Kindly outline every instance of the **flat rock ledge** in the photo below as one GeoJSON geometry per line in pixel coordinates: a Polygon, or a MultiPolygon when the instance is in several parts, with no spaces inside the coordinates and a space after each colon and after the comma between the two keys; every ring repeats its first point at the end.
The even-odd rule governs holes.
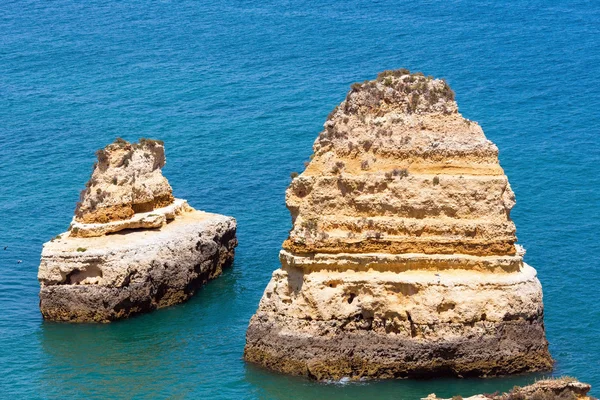
{"type": "Polygon", "coordinates": [[[167,206],[147,212],[136,213],[130,219],[113,221],[106,223],[81,223],[74,217],[70,226],[70,237],[90,237],[101,236],[120,231],[125,229],[158,228],[162,226],[184,212],[193,210],[184,199],[175,199],[173,203],[167,206]]]}
{"type": "Polygon", "coordinates": [[[169,212],[159,213],[161,222],[156,229],[123,230],[108,235],[92,237],[75,237],[70,230],[44,244],[38,276],[41,287],[40,294],[40,311],[46,320],[77,322],[109,322],[186,301],[205,283],[221,274],[222,269],[232,264],[236,245],[236,222],[234,218],[195,210],[189,208],[167,223],[161,220],[169,217],[169,212]]]}
{"type": "Polygon", "coordinates": [[[575,378],[567,377],[560,378],[540,380],[531,385],[523,387],[514,387],[511,391],[501,394],[498,393],[477,395],[463,398],[460,394],[449,399],[438,398],[434,393],[421,400],[591,400],[595,399],[587,394],[591,389],[591,385],[577,381],[575,378]]]}

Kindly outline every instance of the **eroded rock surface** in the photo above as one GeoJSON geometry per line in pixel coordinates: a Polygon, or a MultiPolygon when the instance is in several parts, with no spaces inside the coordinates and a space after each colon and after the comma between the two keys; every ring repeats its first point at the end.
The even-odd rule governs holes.
{"type": "Polygon", "coordinates": [[[144,140],[137,144],[118,141],[102,150],[87,188],[69,230],[44,244],[38,275],[40,286],[40,309],[45,319],[74,322],[108,322],[185,301],[203,284],[221,274],[222,270],[233,262],[235,248],[237,244],[235,218],[194,210],[185,200],[173,198],[170,186],[159,169],[165,164],[164,148],[160,142],[144,140]]]}
{"type": "Polygon", "coordinates": [[[84,190],[75,212],[75,221],[83,223],[105,223],[129,219],[136,213],[151,211],[156,208],[161,208],[172,204],[174,200],[172,189],[167,180],[162,174],[161,169],[165,164],[165,155],[163,142],[154,140],[142,139],[137,143],[130,143],[118,138],[114,143],[107,146],[96,153],[98,161],[94,165],[93,173],[84,190]]]}
{"type": "Polygon", "coordinates": [[[588,384],[580,382],[573,378],[563,377],[564,378],[540,380],[531,385],[523,387],[516,387],[507,393],[499,394],[486,394],[467,397],[455,396],[450,399],[444,399],[437,397],[434,393],[421,400],[591,400],[595,398],[587,396],[592,387],[588,384]]]}
{"type": "Polygon", "coordinates": [[[544,333],[542,291],[534,269],[522,262],[523,250],[516,244],[515,226],[509,215],[516,199],[499,163],[497,147],[487,139],[479,125],[460,116],[451,90],[444,81],[402,70],[385,72],[374,81],[354,85],[343,102],[330,115],[313,147],[314,153],[305,171],[293,180],[286,193],[286,201],[294,224],[280,254],[281,268],[276,270],[248,327],[245,359],[278,371],[320,379],[363,378],[388,378],[443,375],[488,376],[551,369],[552,363],[544,333]]]}

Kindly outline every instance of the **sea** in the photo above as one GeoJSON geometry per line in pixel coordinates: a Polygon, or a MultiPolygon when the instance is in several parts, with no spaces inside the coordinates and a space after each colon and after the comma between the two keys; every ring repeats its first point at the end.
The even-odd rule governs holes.
{"type": "Polygon", "coordinates": [[[593,385],[592,394],[600,397],[600,2],[596,0],[432,1],[183,0],[67,1],[3,0],[0,4],[0,399],[418,399],[432,392],[447,396],[503,391],[549,376],[570,375],[593,385]],[[547,335],[556,364],[553,373],[488,379],[443,379],[321,383],[274,373],[245,363],[242,358],[247,327],[273,271],[279,267],[278,252],[292,224],[284,196],[293,171],[301,172],[329,112],[344,99],[351,83],[373,78],[382,70],[404,68],[445,79],[455,91],[461,114],[480,123],[486,134],[500,149],[500,160],[518,200],[512,213],[520,242],[527,250],[525,261],[536,268],[543,287],[547,335]],[[68,228],[80,192],[90,175],[95,151],[119,137],[132,141],[145,136],[165,141],[167,162],[163,171],[178,197],[187,199],[195,208],[237,217],[239,245],[234,265],[201,289],[190,302],[111,324],[71,324],[44,322],[39,311],[37,271],[43,243],[68,228]]]}

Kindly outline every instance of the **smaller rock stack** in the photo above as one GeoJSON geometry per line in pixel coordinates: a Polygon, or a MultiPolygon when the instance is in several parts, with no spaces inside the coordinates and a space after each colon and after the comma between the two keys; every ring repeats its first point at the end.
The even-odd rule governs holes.
{"type": "Polygon", "coordinates": [[[40,283],[40,308],[44,319],[75,322],[108,322],[182,302],[190,298],[202,284],[220,275],[222,269],[233,262],[236,240],[236,222],[234,218],[195,210],[185,200],[173,198],[171,186],[160,170],[166,164],[163,142],[141,138],[138,144],[119,139],[113,143],[98,151],[93,173],[82,194],[69,230],[44,244],[38,275],[40,283]]]}

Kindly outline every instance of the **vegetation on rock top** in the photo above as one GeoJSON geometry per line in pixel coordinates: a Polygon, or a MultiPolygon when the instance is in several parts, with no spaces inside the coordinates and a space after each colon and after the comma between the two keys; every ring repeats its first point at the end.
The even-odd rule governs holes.
{"type": "Polygon", "coordinates": [[[456,111],[455,94],[445,80],[427,76],[420,72],[412,73],[406,69],[399,69],[380,72],[375,80],[354,83],[347,95],[345,101],[333,110],[328,116],[328,120],[333,119],[340,110],[347,115],[361,115],[368,114],[383,115],[391,110],[395,110],[411,114],[437,113],[450,114],[456,111]]]}

